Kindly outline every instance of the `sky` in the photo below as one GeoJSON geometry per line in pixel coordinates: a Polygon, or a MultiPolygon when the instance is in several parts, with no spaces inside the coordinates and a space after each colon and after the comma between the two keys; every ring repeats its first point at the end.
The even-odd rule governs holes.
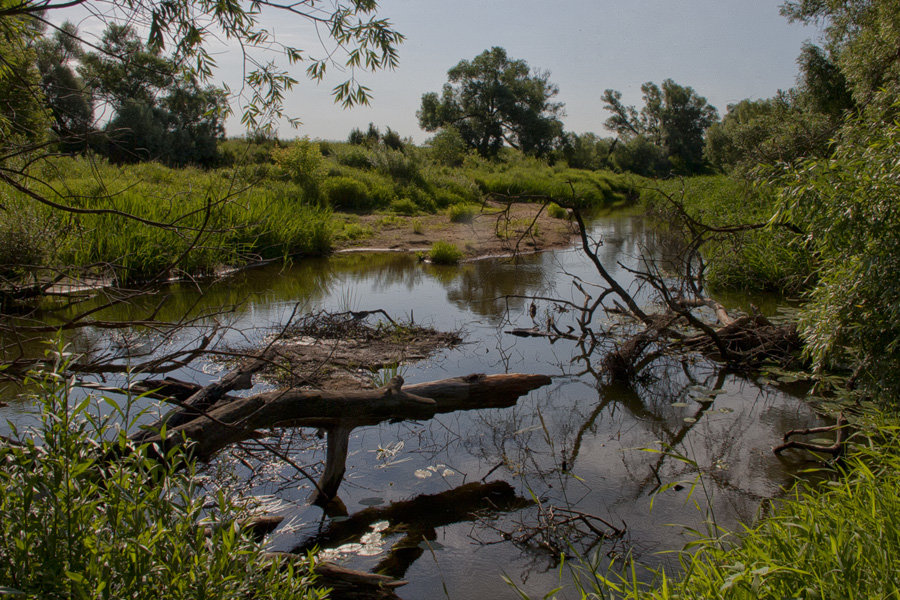
{"type": "MultiPolygon", "coordinates": [[[[567,131],[608,135],[602,124],[609,115],[602,107],[600,96],[607,87],[622,91],[624,103],[642,106],[640,87],[646,81],[661,83],[666,77],[693,88],[724,114],[728,105],[746,98],[765,98],[794,85],[797,73],[796,59],[805,40],[819,40],[818,30],[789,22],[778,13],[782,0],[452,0],[381,0],[378,15],[390,19],[407,40],[399,47],[400,64],[397,70],[358,75],[361,82],[372,89],[371,105],[345,110],[332,102],[331,88],[346,78],[346,73],[334,72],[319,86],[305,79],[303,65],[295,67],[299,83],[286,100],[287,113],[303,121],[299,130],[282,123],[277,132],[282,139],[306,135],[312,138],[342,140],[354,126],[364,130],[371,121],[384,130],[387,126],[419,143],[432,135],[419,129],[415,114],[424,93],[441,90],[448,69],[463,59],[471,59],[492,46],[504,47],[512,59],[524,59],[532,68],[550,72],[550,80],[560,88],[556,100],[565,103],[564,125],[567,131]]],[[[324,52],[315,31],[306,21],[281,15],[267,25],[277,38],[319,56],[324,52]]],[[[221,50],[218,60],[221,77],[233,87],[239,85],[242,70],[238,52],[221,50]]],[[[226,121],[227,135],[236,136],[243,132],[237,116],[226,121]]]]}

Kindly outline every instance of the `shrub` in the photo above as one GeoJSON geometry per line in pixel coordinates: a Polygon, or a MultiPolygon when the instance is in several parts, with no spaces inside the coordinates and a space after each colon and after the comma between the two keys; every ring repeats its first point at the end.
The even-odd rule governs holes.
{"type": "Polygon", "coordinates": [[[372,168],[372,152],[364,147],[355,145],[345,146],[335,150],[334,154],[335,158],[340,165],[363,169],[368,169],[372,168]]]}
{"type": "Polygon", "coordinates": [[[462,252],[454,244],[443,241],[438,241],[433,244],[429,254],[431,261],[436,264],[453,265],[458,264],[462,256],[462,252]]]}
{"type": "Polygon", "coordinates": [[[377,171],[381,173],[406,182],[421,182],[422,180],[418,163],[414,157],[405,154],[399,151],[386,148],[378,148],[373,153],[372,160],[372,164],[377,171]]]}
{"type": "Polygon", "coordinates": [[[471,223],[478,211],[477,207],[470,204],[455,204],[448,209],[448,213],[450,221],[456,223],[471,223]]]}
{"type": "Polygon", "coordinates": [[[390,210],[399,214],[410,216],[414,215],[418,212],[419,208],[411,199],[405,197],[392,201],[389,206],[390,210]]]}
{"type": "Polygon", "coordinates": [[[332,207],[357,210],[371,210],[372,204],[366,184],[349,177],[340,176],[327,179],[322,185],[322,194],[332,207]]]}
{"type": "Polygon", "coordinates": [[[461,203],[465,201],[463,197],[449,190],[439,188],[433,193],[433,198],[436,208],[442,209],[452,205],[461,203]]]}
{"type": "Polygon", "coordinates": [[[310,587],[311,578],[302,572],[309,565],[300,560],[285,564],[270,561],[263,548],[237,525],[253,508],[226,491],[206,492],[191,459],[172,450],[163,462],[155,460],[146,445],[131,445],[124,431],[135,422],[132,403],[100,399],[100,407],[91,396],[81,401],[71,396],[70,382],[53,372],[40,381],[41,424],[31,432],[12,431],[16,442],[0,445],[0,487],[0,579],[4,587],[0,593],[50,599],[160,598],[220,600],[246,598],[319,598],[321,593],[310,587]]]}
{"type": "Polygon", "coordinates": [[[568,211],[554,202],[551,202],[547,207],[547,212],[550,217],[560,219],[568,219],[569,215],[568,211]]]}
{"type": "Polygon", "coordinates": [[[454,167],[461,166],[468,152],[468,148],[466,143],[456,128],[452,127],[446,127],[434,136],[430,141],[430,152],[432,160],[442,165],[454,167]]]}
{"type": "Polygon", "coordinates": [[[320,150],[318,143],[312,142],[307,138],[303,138],[284,148],[277,148],[272,151],[273,160],[278,164],[289,179],[301,185],[307,200],[318,200],[320,192],[319,187],[327,171],[325,159],[320,150]]]}

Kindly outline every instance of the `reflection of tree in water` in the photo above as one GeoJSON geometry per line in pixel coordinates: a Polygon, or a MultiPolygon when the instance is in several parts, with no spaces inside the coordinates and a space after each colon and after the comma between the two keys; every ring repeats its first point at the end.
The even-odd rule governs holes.
{"type": "MultiPolygon", "coordinates": [[[[752,518],[763,499],[773,496],[790,478],[769,450],[783,431],[813,418],[794,399],[746,378],[728,373],[708,360],[682,357],[664,357],[654,362],[633,385],[592,380],[589,374],[559,380],[554,389],[536,395],[504,412],[480,415],[485,433],[465,439],[466,450],[518,480],[521,486],[536,495],[546,505],[595,513],[614,521],[619,511],[631,517],[646,509],[650,497],[666,483],[683,482],[676,490],[666,492],[686,523],[705,515],[683,510],[687,490],[698,475],[704,477],[705,491],[694,492],[702,510],[726,520],[752,518]],[[615,481],[617,490],[604,501],[603,481],[615,481]],[[694,464],[678,458],[687,456],[694,464]]],[[[534,528],[542,527],[538,508],[527,513],[534,528]]],[[[655,517],[641,514],[638,524],[646,529],[655,517]]]]}
{"type": "MultiPolygon", "coordinates": [[[[507,307],[504,297],[539,293],[548,286],[546,264],[549,257],[544,255],[534,255],[520,258],[515,262],[489,260],[468,263],[457,269],[435,268],[427,270],[448,287],[447,297],[450,302],[462,309],[471,311],[499,322],[507,307]]],[[[519,308],[523,305],[523,301],[510,299],[508,307],[519,308]]]]}

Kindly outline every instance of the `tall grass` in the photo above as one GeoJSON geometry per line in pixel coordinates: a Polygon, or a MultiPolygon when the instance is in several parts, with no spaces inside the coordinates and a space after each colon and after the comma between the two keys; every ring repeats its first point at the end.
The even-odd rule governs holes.
{"type": "MultiPolygon", "coordinates": [[[[764,291],[773,291],[785,294],[795,294],[809,287],[814,258],[805,246],[801,237],[785,228],[766,228],[716,237],[704,246],[703,252],[708,261],[707,279],[713,287],[721,289],[764,291]]],[[[641,199],[663,224],[680,223],[680,216],[660,192],[667,194],[682,203],[688,214],[704,224],[720,227],[733,225],[768,222],[774,213],[774,197],[761,188],[754,188],[750,184],[724,176],[699,176],[682,180],[678,179],[647,181],[641,189],[641,199]]]]}
{"type": "Polygon", "coordinates": [[[262,548],[237,526],[252,507],[223,490],[204,489],[192,461],[172,452],[164,463],[150,458],[147,446],[131,446],[124,432],[136,419],[130,402],[88,397],[82,400],[72,396],[71,383],[55,372],[40,379],[41,423],[34,431],[13,431],[13,440],[0,445],[0,583],[1,595],[51,599],[148,599],[319,598],[323,595],[312,587],[307,563],[286,564],[271,561],[262,548]]]}
{"type": "Polygon", "coordinates": [[[584,562],[576,571],[582,598],[626,598],[638,600],[700,599],[817,598],[900,598],[900,470],[900,428],[895,424],[881,424],[875,439],[857,446],[839,469],[824,483],[798,485],[788,498],[777,501],[774,513],[756,525],[723,540],[699,540],[680,553],[682,573],[659,573],[651,583],[639,583],[633,566],[626,575],[593,571],[594,566],[584,562]]]}
{"type": "Polygon", "coordinates": [[[306,199],[302,187],[295,183],[269,179],[251,185],[240,171],[203,171],[192,169],[170,169],[157,164],[143,164],[122,168],[83,159],[61,158],[45,166],[35,189],[51,200],[81,209],[110,210],[120,214],[68,214],[48,207],[38,206],[26,197],[11,191],[9,201],[15,209],[3,217],[39,213],[45,226],[54,223],[52,254],[45,259],[55,265],[110,265],[121,283],[144,279],[167,269],[195,274],[211,273],[221,266],[233,266],[262,258],[274,258],[291,254],[321,254],[330,248],[330,210],[306,199]],[[148,226],[147,221],[165,226],[148,226]],[[122,217],[121,212],[138,218],[122,217]]]}

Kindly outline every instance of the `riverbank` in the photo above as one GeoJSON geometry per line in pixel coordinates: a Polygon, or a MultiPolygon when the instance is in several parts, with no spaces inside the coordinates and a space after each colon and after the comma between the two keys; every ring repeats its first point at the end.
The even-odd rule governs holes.
{"type": "Polygon", "coordinates": [[[455,245],[466,259],[537,252],[569,246],[578,230],[570,219],[551,216],[540,204],[530,203],[503,204],[495,201],[486,201],[480,204],[468,205],[462,217],[455,219],[447,212],[414,216],[391,214],[364,214],[334,213],[334,219],[339,225],[339,231],[351,231],[351,235],[338,236],[333,240],[334,251],[374,251],[427,252],[435,242],[441,241],[455,245]]]}

